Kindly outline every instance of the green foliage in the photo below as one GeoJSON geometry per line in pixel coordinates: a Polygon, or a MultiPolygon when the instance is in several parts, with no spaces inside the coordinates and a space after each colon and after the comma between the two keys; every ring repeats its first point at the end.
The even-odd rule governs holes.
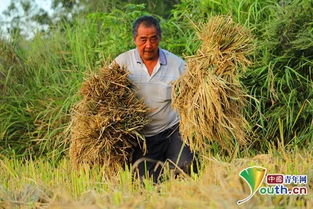
{"type": "Polygon", "coordinates": [[[313,45],[312,41],[313,35],[313,2],[306,0],[293,1],[289,4],[275,5],[275,7],[270,7],[271,17],[263,23],[263,32],[258,38],[258,49],[255,68],[248,72],[245,82],[251,90],[251,95],[258,99],[257,103],[251,102],[255,105],[251,112],[258,112],[255,122],[259,125],[257,133],[268,140],[276,141],[278,138],[288,143],[305,145],[313,140],[312,118],[313,114],[312,98],[313,94],[312,71],[313,45]]]}
{"type": "Polygon", "coordinates": [[[123,51],[132,48],[131,22],[137,17],[144,14],[144,6],[130,4],[124,7],[124,11],[116,9],[104,14],[95,13],[79,18],[73,23],[65,23],[57,28],[50,34],[39,33],[30,41],[19,39],[12,42],[2,41],[1,50],[1,74],[4,79],[0,79],[1,90],[6,96],[1,98],[0,111],[2,120],[0,124],[0,151],[7,153],[14,153],[18,155],[43,155],[55,156],[66,151],[69,134],[70,110],[73,105],[79,99],[77,92],[82,81],[85,73],[96,70],[102,65],[102,61],[108,61],[123,51]]]}
{"type": "Polygon", "coordinates": [[[97,52],[99,52],[100,58],[104,59],[113,58],[123,51],[127,50],[134,47],[131,31],[132,23],[137,17],[147,14],[148,13],[144,12],[145,7],[143,4],[137,5],[129,4],[124,6],[122,10],[118,9],[114,9],[109,13],[92,13],[87,16],[88,20],[98,25],[98,31],[97,37],[102,38],[97,42],[98,46],[97,52]]]}
{"type": "MultiPolygon", "coordinates": [[[[307,59],[312,59],[313,55],[313,45],[312,41],[313,37],[313,1],[303,0],[296,0],[289,4],[277,7],[277,11],[272,21],[268,23],[267,28],[266,26],[267,32],[264,34],[267,36],[268,42],[267,46],[272,55],[278,57],[283,57],[281,64],[282,66],[287,65],[291,67],[296,67],[307,59]]],[[[310,63],[303,63],[306,65],[310,65],[310,63]]],[[[302,72],[305,74],[308,72],[302,72]]]]}
{"type": "MultiPolygon", "coordinates": [[[[106,12],[93,12],[86,15],[75,16],[72,22],[61,22],[46,33],[38,33],[30,40],[26,40],[19,36],[14,37],[10,40],[0,40],[0,92],[2,96],[0,100],[0,153],[26,155],[39,155],[58,156],[66,151],[71,108],[79,98],[77,92],[85,74],[96,70],[105,62],[109,62],[120,53],[134,47],[131,31],[132,22],[140,15],[154,13],[160,19],[163,32],[161,47],[181,56],[194,54],[200,43],[197,37],[195,25],[206,22],[209,16],[223,14],[232,16],[235,21],[240,23],[251,29],[255,37],[256,51],[252,58],[255,64],[249,69],[242,81],[251,97],[246,113],[255,133],[254,153],[267,150],[268,141],[278,142],[282,140],[295,146],[305,146],[313,141],[312,121],[313,105],[312,96],[313,92],[312,75],[312,23],[312,1],[306,0],[297,0],[289,4],[285,1],[284,5],[279,5],[273,0],[259,1],[225,0],[218,1],[208,0],[182,0],[173,10],[161,11],[153,10],[153,5],[135,4],[127,4],[123,1],[116,1],[116,9],[113,3],[106,12]]],[[[171,1],[172,6],[177,1],[171,1]]],[[[218,148],[213,148],[217,154],[218,148]]]]}

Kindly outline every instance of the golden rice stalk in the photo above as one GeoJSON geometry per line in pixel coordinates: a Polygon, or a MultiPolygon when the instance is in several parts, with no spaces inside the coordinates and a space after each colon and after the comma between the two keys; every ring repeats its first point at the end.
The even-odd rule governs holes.
{"type": "Polygon", "coordinates": [[[147,109],[142,100],[137,97],[132,84],[127,78],[128,73],[125,69],[120,67],[117,64],[110,67],[105,67],[101,69],[99,74],[92,76],[82,84],[81,91],[83,98],[74,108],[72,120],[70,154],[71,161],[74,167],[78,167],[80,164],[97,165],[106,165],[111,167],[116,170],[126,162],[131,159],[133,149],[136,145],[144,149],[144,140],[139,133],[148,122],[146,115],[147,109]]]}
{"type": "Polygon", "coordinates": [[[231,17],[225,16],[217,16],[209,19],[209,20],[206,24],[202,26],[202,30],[197,34],[202,42],[200,48],[197,52],[196,58],[201,59],[202,67],[205,69],[213,67],[215,74],[226,78],[235,76],[245,69],[245,67],[251,63],[247,56],[252,53],[253,49],[252,44],[252,36],[250,31],[239,24],[232,21],[231,17]]]}
{"type": "Polygon", "coordinates": [[[180,113],[180,131],[186,143],[190,145],[191,149],[200,152],[205,150],[209,142],[215,141],[220,144],[223,149],[230,150],[233,144],[233,138],[240,144],[245,144],[247,140],[245,135],[248,124],[242,113],[245,102],[245,93],[239,81],[240,74],[250,62],[247,57],[252,51],[252,39],[249,31],[238,24],[233,22],[230,17],[220,16],[210,18],[208,22],[202,26],[199,36],[202,41],[201,45],[195,56],[187,58],[187,71],[174,83],[173,94],[173,107],[180,113]]]}

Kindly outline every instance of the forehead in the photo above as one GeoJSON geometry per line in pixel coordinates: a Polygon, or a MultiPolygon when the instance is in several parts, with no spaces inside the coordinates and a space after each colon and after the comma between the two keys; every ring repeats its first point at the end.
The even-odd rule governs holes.
{"type": "Polygon", "coordinates": [[[157,35],[157,31],[156,27],[152,25],[153,26],[145,26],[144,24],[140,24],[137,30],[137,36],[146,36],[148,37],[157,35]]]}

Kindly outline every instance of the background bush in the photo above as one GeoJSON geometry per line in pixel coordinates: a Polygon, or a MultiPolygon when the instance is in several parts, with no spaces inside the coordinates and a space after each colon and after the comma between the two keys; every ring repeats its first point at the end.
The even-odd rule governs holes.
{"type": "Polygon", "coordinates": [[[58,158],[67,151],[71,108],[79,99],[77,92],[85,75],[92,71],[97,71],[99,67],[124,51],[134,47],[131,32],[132,22],[139,16],[151,13],[160,19],[163,30],[162,47],[183,57],[194,54],[199,44],[194,26],[206,22],[208,17],[215,15],[230,15],[236,21],[251,29],[254,35],[256,50],[252,57],[254,64],[245,74],[242,81],[250,96],[246,113],[253,131],[251,148],[251,152],[266,152],[269,143],[283,142],[293,147],[297,146],[304,147],[312,146],[313,136],[312,78],[313,32],[313,4],[311,0],[281,1],[268,0],[264,1],[226,1],[183,0],[181,1],[171,1],[170,7],[161,11],[156,11],[157,5],[128,4],[121,1],[103,12],[87,10],[82,12],[69,21],[59,21],[57,25],[51,26],[49,31],[36,33],[32,39],[26,39],[19,35],[12,35],[10,40],[2,38],[0,42],[0,110],[0,153],[7,155],[30,156],[39,156],[43,155],[58,158]]]}

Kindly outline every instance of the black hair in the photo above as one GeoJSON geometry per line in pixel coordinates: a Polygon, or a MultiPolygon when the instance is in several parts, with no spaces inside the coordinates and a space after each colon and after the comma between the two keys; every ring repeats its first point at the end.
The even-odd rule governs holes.
{"type": "Polygon", "coordinates": [[[147,15],[143,16],[142,16],[135,20],[133,24],[133,31],[132,29],[133,37],[135,38],[137,34],[139,25],[142,24],[147,27],[151,27],[151,26],[155,27],[160,38],[161,36],[161,28],[159,22],[155,17],[151,16],[145,16],[147,15]]]}

